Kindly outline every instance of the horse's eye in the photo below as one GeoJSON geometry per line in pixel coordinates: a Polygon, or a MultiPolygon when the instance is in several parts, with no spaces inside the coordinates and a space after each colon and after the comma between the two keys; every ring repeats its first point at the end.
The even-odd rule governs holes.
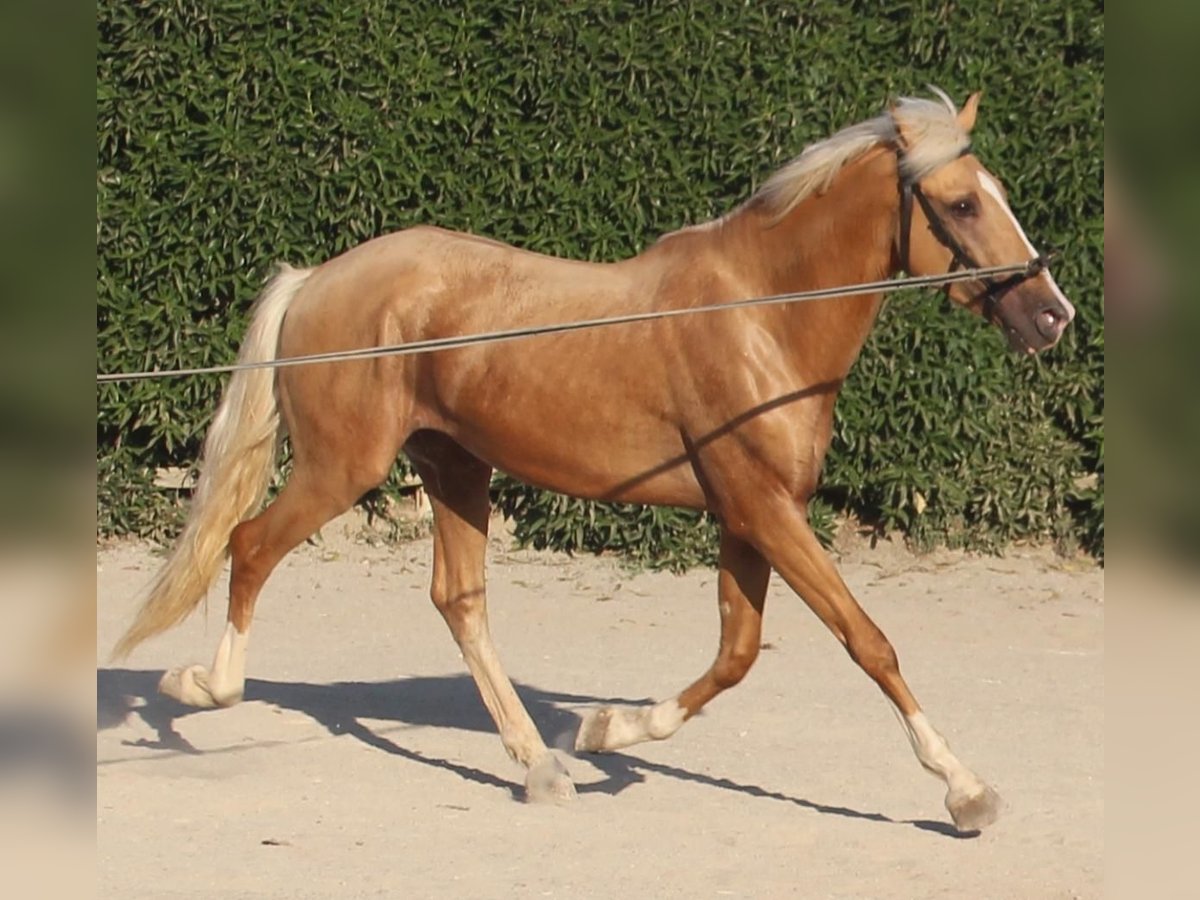
{"type": "Polygon", "coordinates": [[[967,196],[951,203],[950,210],[953,215],[959,218],[971,218],[977,215],[978,209],[974,198],[967,196]]]}

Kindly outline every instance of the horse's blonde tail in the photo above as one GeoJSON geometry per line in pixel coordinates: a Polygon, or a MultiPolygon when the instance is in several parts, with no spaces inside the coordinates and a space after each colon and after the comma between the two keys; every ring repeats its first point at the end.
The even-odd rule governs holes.
{"type": "MultiPolygon", "coordinates": [[[[173,552],[160,571],[135,619],[113,651],[114,657],[124,657],[140,643],[180,623],[198,605],[221,570],[233,528],[261,504],[276,464],[280,418],[275,393],[275,370],[270,367],[237,371],[230,379],[204,442],[201,470],[186,524],[173,552]]],[[[253,309],[250,324],[238,357],[238,363],[262,362],[275,359],[280,331],[289,304],[313,270],[283,266],[264,290],[253,309]]]]}

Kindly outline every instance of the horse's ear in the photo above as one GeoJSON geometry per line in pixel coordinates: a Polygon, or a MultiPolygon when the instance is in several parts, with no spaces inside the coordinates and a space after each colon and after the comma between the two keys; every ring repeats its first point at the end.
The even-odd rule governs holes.
{"type": "Polygon", "coordinates": [[[969,132],[973,129],[976,119],[978,107],[982,92],[976,91],[970,95],[957,115],[957,121],[964,131],[969,132]]]}

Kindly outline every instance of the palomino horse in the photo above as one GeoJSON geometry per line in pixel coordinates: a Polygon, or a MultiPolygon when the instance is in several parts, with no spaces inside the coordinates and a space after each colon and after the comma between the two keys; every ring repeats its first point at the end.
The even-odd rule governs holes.
{"type": "MultiPolygon", "coordinates": [[[[249,629],[260,588],[284,554],[385,479],[399,452],[406,452],[426,486],[435,520],[432,599],[448,624],[509,754],[526,768],[529,797],[566,799],[575,794],[569,774],[547,748],[503,670],[487,629],[484,572],[490,478],[496,468],[535,485],[580,497],[708,509],[720,520],[719,577],[720,644],[713,666],[677,696],[649,707],[593,709],[584,717],[574,747],[601,753],[669,736],[713,698],[742,679],[757,657],[766,587],[773,567],[805,601],[894,705],[921,766],[947,783],[946,805],[958,829],[975,830],[995,820],[998,796],[951,752],[902,679],[892,646],[852,596],[807,524],[806,512],[830,439],[834,400],[881,307],[878,295],[722,311],[512,343],[494,343],[429,354],[239,372],[232,377],[205,441],[203,470],[184,533],[116,653],[176,624],[197,606],[230,552],[232,563],[228,621],[210,670],[196,665],[167,672],[159,690],[191,706],[228,706],[242,698],[249,629]],[[276,463],[281,427],[290,435],[295,469],[275,501],[258,513],[276,463]]],[[[671,233],[634,258],[605,265],[549,258],[485,239],[424,226],[375,239],[313,269],[283,268],[259,298],[239,359],[250,362],[627,313],[701,306],[735,299],[877,280],[900,271],[936,275],[960,264],[994,265],[1038,259],[995,180],[968,151],[979,94],[958,111],[941,92],[939,100],[903,99],[884,114],[810,146],[740,207],[715,221],[671,233]]],[[[999,324],[1016,350],[1031,353],[1055,345],[1075,312],[1044,267],[1020,277],[955,284],[951,299],[999,324]]]]}

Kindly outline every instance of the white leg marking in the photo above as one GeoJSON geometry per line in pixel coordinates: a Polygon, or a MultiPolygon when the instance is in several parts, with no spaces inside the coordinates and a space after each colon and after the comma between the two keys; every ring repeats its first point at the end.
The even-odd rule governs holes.
{"type": "Polygon", "coordinates": [[[646,715],[646,731],[649,738],[659,740],[669,737],[678,731],[685,721],[686,709],[673,699],[658,703],[650,709],[646,715]]]}
{"type": "Polygon", "coordinates": [[[481,698],[496,724],[505,749],[514,760],[526,768],[526,799],[535,802],[565,802],[574,799],[576,792],[568,771],[546,746],[528,713],[504,671],[485,623],[469,632],[460,643],[463,658],[477,685],[481,698]]]}
{"type": "Polygon", "coordinates": [[[897,708],[893,708],[903,726],[919,762],[929,772],[942,780],[948,787],[945,804],[959,831],[976,831],[992,823],[1000,812],[1001,804],[999,796],[952,753],[944,737],[934,728],[923,713],[919,711],[911,716],[904,716],[897,708]]]}
{"type": "Polygon", "coordinates": [[[930,773],[938,777],[950,787],[982,784],[976,775],[964,766],[951,751],[944,737],[935,729],[922,711],[908,717],[900,716],[919,763],[930,773]]]}
{"type": "Polygon", "coordinates": [[[239,633],[232,623],[228,623],[216,652],[209,680],[209,690],[220,705],[227,705],[240,700],[244,692],[245,670],[248,641],[248,633],[239,633]]]}
{"type": "Polygon", "coordinates": [[[159,692],[187,705],[205,708],[217,706],[230,706],[240,701],[243,695],[248,637],[248,633],[238,633],[231,623],[227,623],[226,629],[218,646],[211,671],[197,665],[173,669],[165,673],[159,684],[159,692]]]}
{"type": "Polygon", "coordinates": [[[605,707],[589,711],[584,717],[576,741],[576,751],[607,751],[616,750],[650,740],[662,740],[669,737],[679,730],[686,718],[686,710],[674,698],[659,703],[651,707],[605,707]]]}
{"type": "MultiPolygon", "coordinates": [[[[1013,213],[996,181],[984,171],[977,171],[977,177],[984,191],[994,198],[1001,209],[1009,218],[1013,226],[1025,245],[1030,257],[1036,257],[1038,254],[1026,235],[1021,225],[1013,213]]],[[[1066,312],[1068,324],[1075,316],[1075,309],[1060,289],[1049,272],[1045,270],[1037,277],[1044,279],[1066,312]]]]}
{"type": "Polygon", "coordinates": [[[533,766],[547,751],[546,747],[504,671],[488,632],[481,629],[476,635],[460,644],[464,660],[476,683],[485,706],[496,724],[503,744],[511,757],[526,768],[533,766]]]}

